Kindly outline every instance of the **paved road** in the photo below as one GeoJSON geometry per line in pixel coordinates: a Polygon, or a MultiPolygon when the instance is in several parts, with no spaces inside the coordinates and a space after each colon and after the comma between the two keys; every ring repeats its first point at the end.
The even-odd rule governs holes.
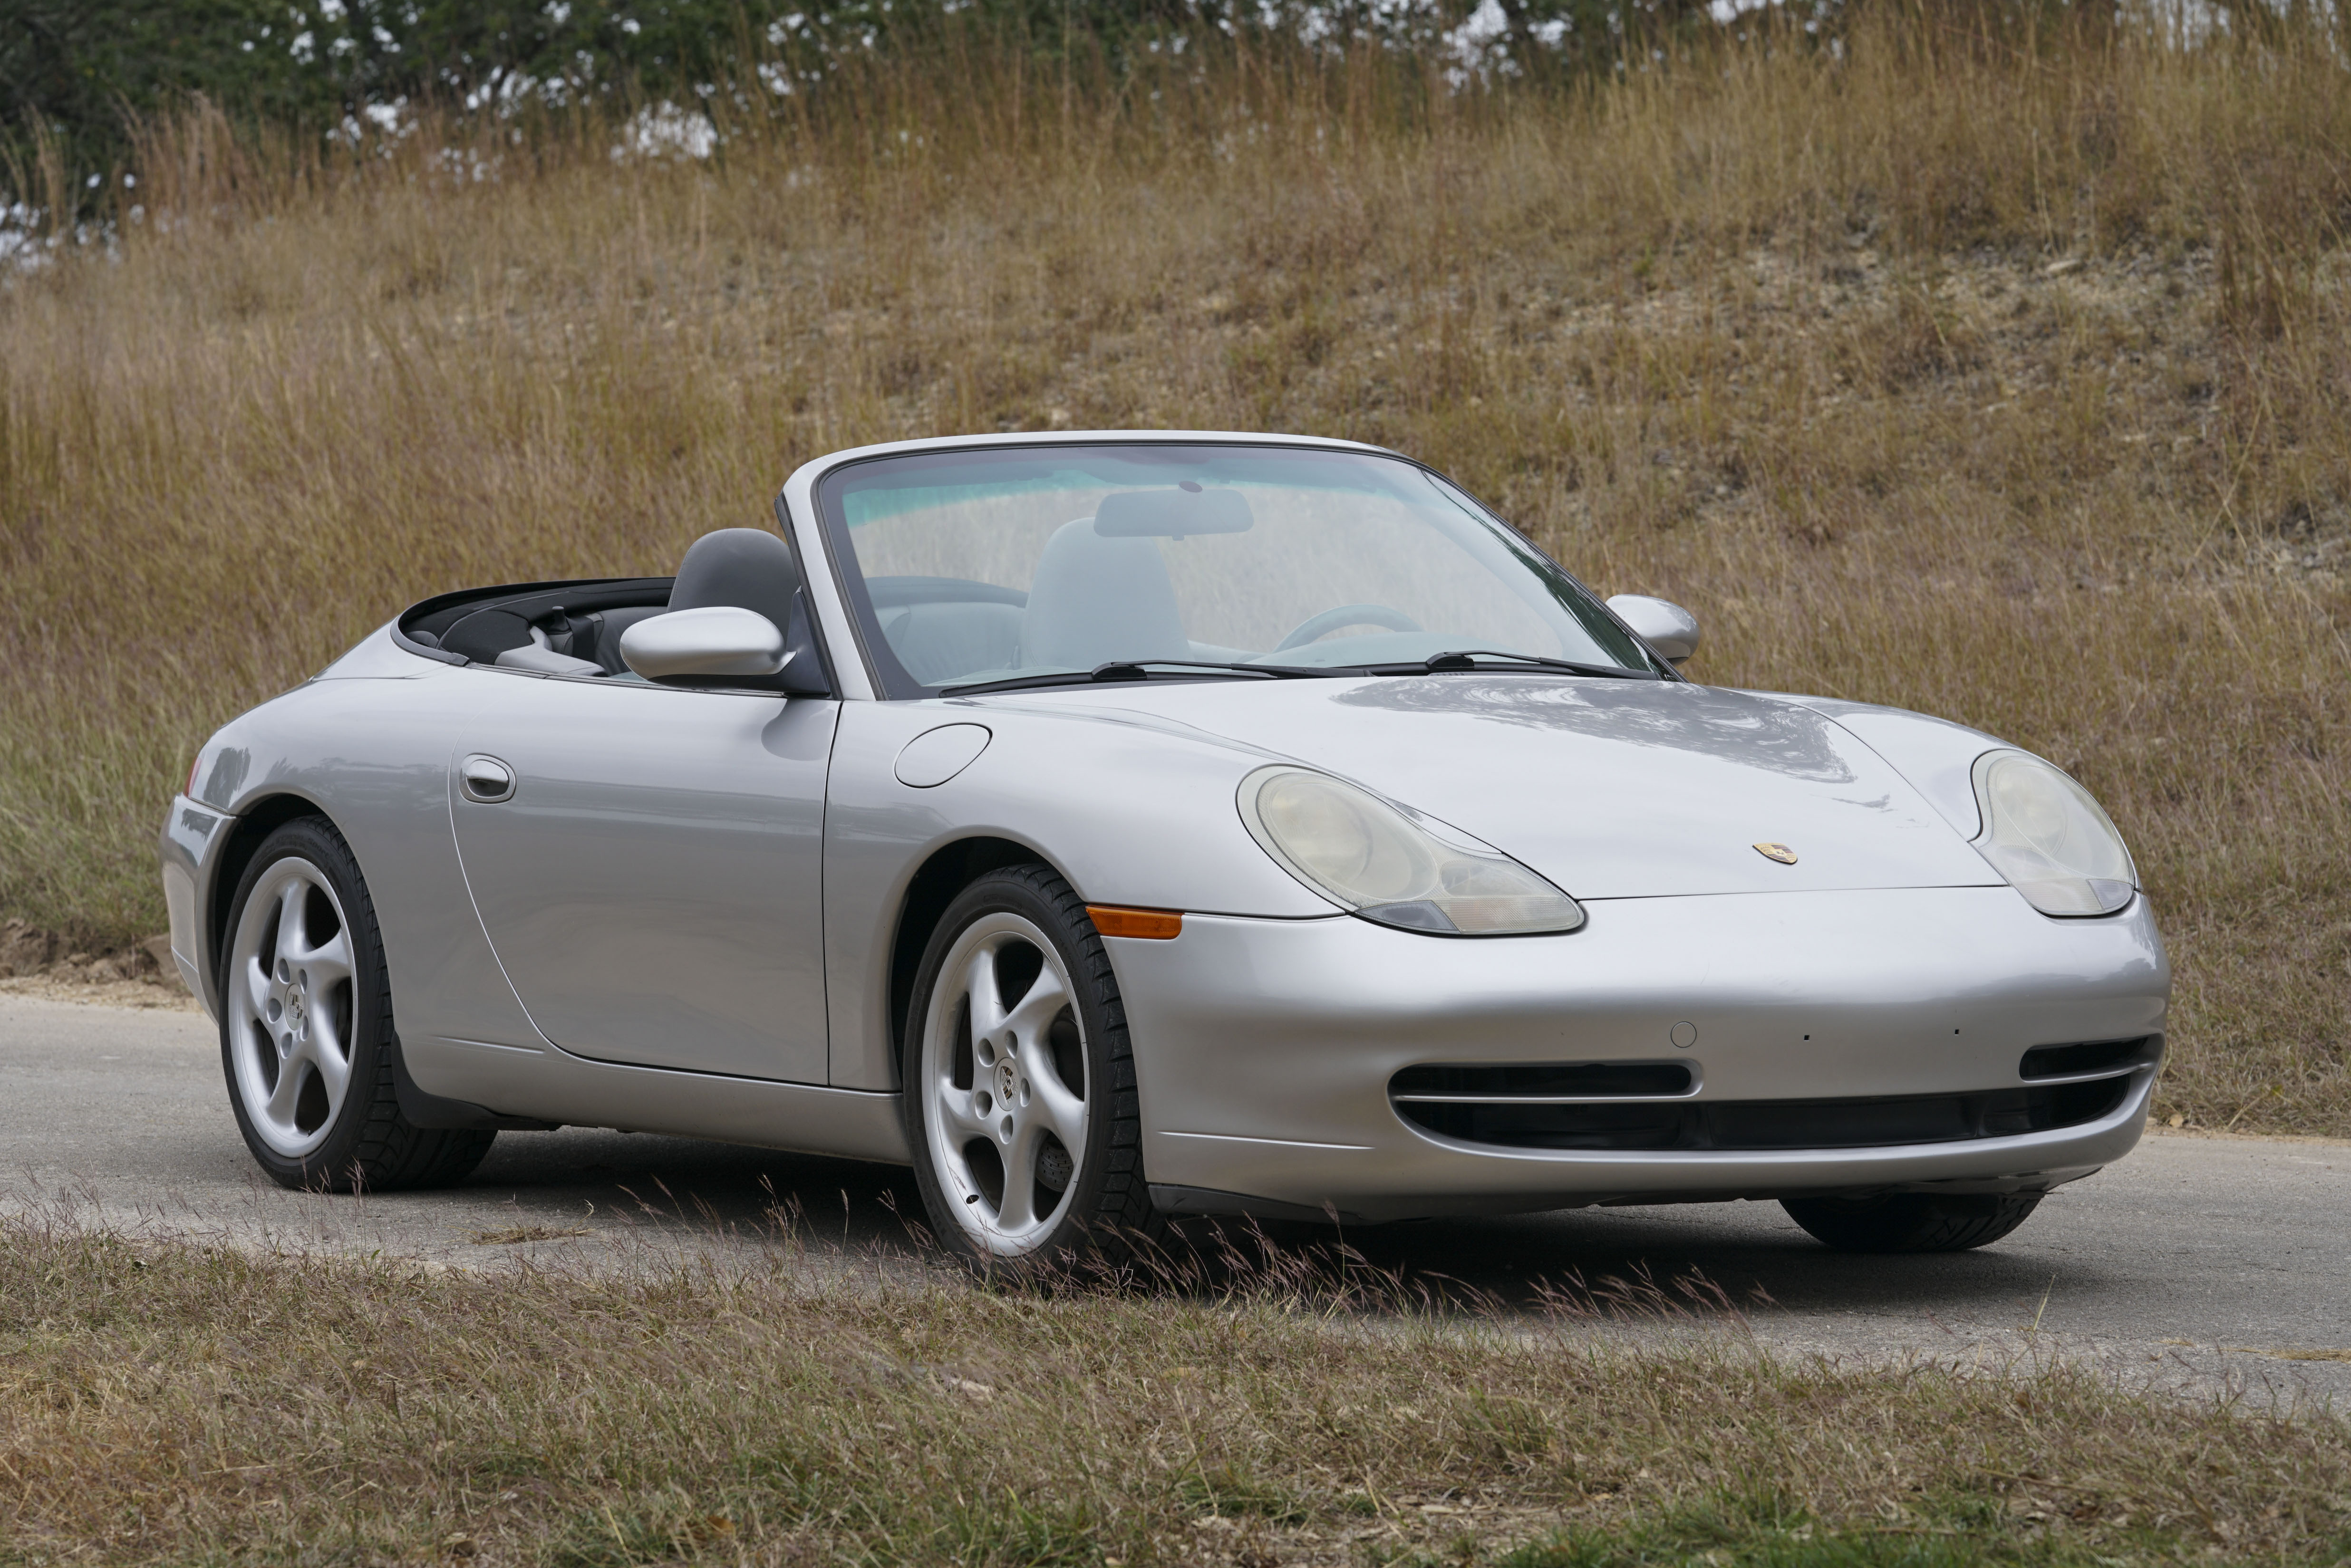
{"type": "MultiPolygon", "coordinates": [[[[1542,1279],[1703,1276],[1742,1303],[1756,1334],[1783,1349],[1876,1359],[1913,1355],[1997,1365],[2063,1355],[2153,1386],[2202,1388],[2227,1382],[2292,1396],[2351,1397],[2351,1144],[2156,1135],[2116,1168],[2056,1193],[2014,1237],[1984,1251],[1947,1258],[1850,1258],[1817,1247],[1771,1204],[1690,1205],[1382,1227],[1351,1237],[1372,1263],[1409,1275],[1444,1274],[1516,1303],[1531,1299],[1542,1279]]],[[[778,1209],[799,1215],[786,1255],[813,1267],[923,1268],[900,1215],[920,1213],[912,1180],[894,1169],[675,1139],[584,1130],[504,1136],[476,1176],[455,1191],[351,1199],[287,1193],[257,1179],[227,1109],[212,1026],[194,1012],[136,1011],[0,996],[0,1206],[75,1212],[129,1228],[287,1248],[387,1251],[463,1267],[495,1267],[523,1255],[598,1261],[682,1247],[776,1250],[778,1209]],[[513,1245],[476,1240],[517,1226],[587,1234],[513,1245]]],[[[1328,1234],[1297,1227],[1283,1239],[1308,1244],[1328,1234]]]]}

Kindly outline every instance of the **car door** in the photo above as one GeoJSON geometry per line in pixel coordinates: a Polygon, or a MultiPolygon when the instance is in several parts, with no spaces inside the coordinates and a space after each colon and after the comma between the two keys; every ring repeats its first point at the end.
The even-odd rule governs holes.
{"type": "Polygon", "coordinates": [[[830,699],[667,688],[632,680],[545,679],[502,670],[480,670],[490,694],[464,725],[453,768],[451,807],[459,852],[477,913],[500,963],[539,1032],[566,1052],[600,1060],[784,1081],[823,1083],[828,1078],[820,886],[824,784],[839,705],[830,699]]]}

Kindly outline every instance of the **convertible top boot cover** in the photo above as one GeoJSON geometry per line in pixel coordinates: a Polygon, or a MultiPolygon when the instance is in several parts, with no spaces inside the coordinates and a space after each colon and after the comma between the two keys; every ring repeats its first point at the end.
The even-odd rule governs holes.
{"type": "Polygon", "coordinates": [[[829,694],[809,619],[800,576],[789,546],[779,535],[758,528],[740,527],[713,531],[695,541],[682,560],[671,591],[669,610],[722,607],[749,609],[766,617],[786,634],[786,647],[793,656],[783,671],[772,677],[727,677],[727,686],[810,695],[829,694]]]}

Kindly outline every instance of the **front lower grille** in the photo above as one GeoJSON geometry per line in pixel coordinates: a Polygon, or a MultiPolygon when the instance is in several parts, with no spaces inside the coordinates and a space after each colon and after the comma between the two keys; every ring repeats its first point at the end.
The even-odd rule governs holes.
{"type": "Polygon", "coordinates": [[[2158,1036],[2145,1036],[2129,1039],[2044,1045],[2026,1051],[2021,1060],[2019,1075],[2028,1081],[2068,1077],[2085,1077],[2128,1071],[2153,1062],[2158,1036]]]}
{"type": "Polygon", "coordinates": [[[1408,1099],[1392,1095],[1394,1107],[1407,1123],[1454,1140],[1511,1148],[1613,1150],[1766,1150],[1864,1147],[1968,1141],[2058,1129],[2096,1121],[2121,1107],[2133,1078],[2128,1073],[2106,1079],[1952,1095],[1810,1100],[1555,1103],[1408,1099]]]}

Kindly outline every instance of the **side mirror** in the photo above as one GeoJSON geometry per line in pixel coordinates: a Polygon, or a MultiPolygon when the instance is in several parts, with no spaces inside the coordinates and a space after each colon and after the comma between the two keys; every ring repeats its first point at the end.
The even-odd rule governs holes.
{"type": "Polygon", "coordinates": [[[1664,599],[1646,596],[1616,595],[1606,600],[1608,606],[1627,626],[1677,667],[1692,656],[1699,647],[1701,633],[1695,617],[1683,607],[1664,599]]]}
{"type": "Polygon", "coordinates": [[[679,677],[727,678],[771,676],[780,671],[789,660],[784,632],[764,615],[731,606],[676,610],[634,622],[622,632],[619,649],[630,670],[652,681],[679,677]]]}

